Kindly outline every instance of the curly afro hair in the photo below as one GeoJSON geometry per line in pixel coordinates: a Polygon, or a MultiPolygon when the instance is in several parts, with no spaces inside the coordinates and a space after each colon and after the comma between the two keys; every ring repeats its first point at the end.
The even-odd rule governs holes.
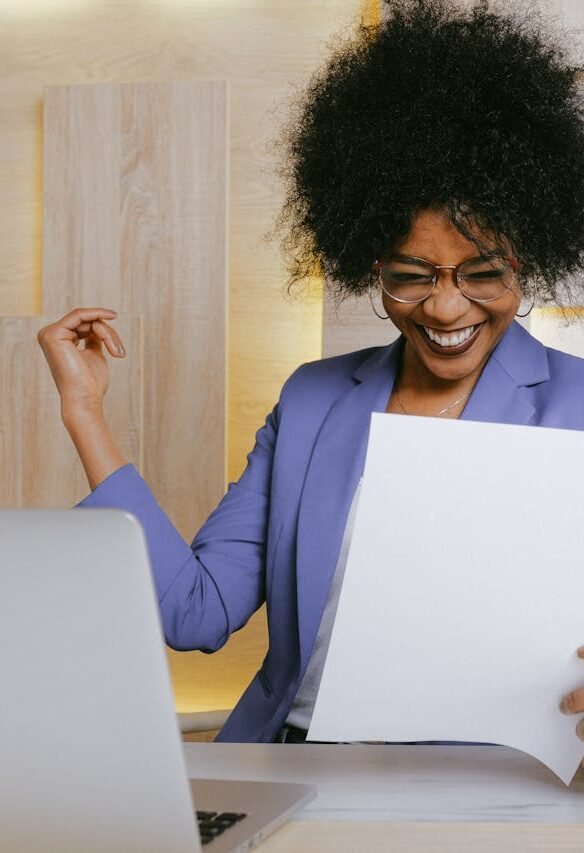
{"type": "Polygon", "coordinates": [[[538,301],[549,302],[564,297],[567,280],[575,287],[584,263],[584,107],[575,69],[559,46],[545,36],[533,15],[522,19],[499,11],[487,0],[463,10],[448,0],[387,0],[388,19],[373,27],[362,26],[355,37],[338,49],[322,70],[316,74],[284,131],[286,199],[279,223],[289,264],[291,284],[313,274],[316,264],[341,293],[359,294],[369,287],[373,260],[384,257],[408,232],[413,214],[428,207],[445,209],[456,228],[476,244],[477,225],[501,246],[511,243],[522,264],[523,287],[535,290],[538,301]]]}

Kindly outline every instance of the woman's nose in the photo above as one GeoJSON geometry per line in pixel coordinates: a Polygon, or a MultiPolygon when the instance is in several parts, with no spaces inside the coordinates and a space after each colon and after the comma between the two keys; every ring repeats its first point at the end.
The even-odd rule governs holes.
{"type": "Polygon", "coordinates": [[[461,291],[454,279],[452,270],[444,269],[439,272],[437,283],[429,296],[423,303],[424,312],[428,316],[434,318],[444,324],[450,323],[465,314],[469,307],[470,302],[461,291]]]}

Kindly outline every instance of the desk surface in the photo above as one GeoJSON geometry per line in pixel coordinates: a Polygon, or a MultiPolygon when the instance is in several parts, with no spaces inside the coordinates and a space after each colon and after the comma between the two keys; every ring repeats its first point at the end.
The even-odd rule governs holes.
{"type": "Polygon", "coordinates": [[[584,774],[581,770],[568,789],[546,767],[524,754],[503,747],[453,746],[216,744],[189,743],[184,746],[188,775],[195,777],[314,782],[319,788],[318,797],[260,848],[267,852],[302,851],[446,851],[472,853],[514,851],[584,851],[584,774]]]}

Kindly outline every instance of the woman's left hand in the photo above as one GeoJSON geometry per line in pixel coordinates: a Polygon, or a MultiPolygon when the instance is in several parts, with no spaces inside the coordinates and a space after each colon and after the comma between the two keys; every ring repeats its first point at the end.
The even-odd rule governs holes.
{"type": "MultiPolygon", "coordinates": [[[[572,691],[564,696],[560,704],[560,710],[565,714],[573,714],[584,713],[584,687],[572,691]]],[[[579,738],[584,740],[584,717],[576,726],[576,732],[579,738]]],[[[577,650],[578,657],[584,660],[584,646],[577,650]]]]}

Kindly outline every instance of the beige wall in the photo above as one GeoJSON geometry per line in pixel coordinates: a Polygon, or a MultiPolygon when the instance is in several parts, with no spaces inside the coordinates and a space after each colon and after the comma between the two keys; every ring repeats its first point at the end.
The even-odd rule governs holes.
{"type": "MultiPolygon", "coordinates": [[[[290,300],[284,297],[282,263],[276,247],[264,241],[279,205],[279,190],[272,177],[266,148],[286,110],[282,103],[326,56],[326,45],[333,35],[365,16],[373,20],[378,13],[378,0],[61,0],[0,0],[0,315],[28,315],[41,313],[42,207],[42,111],[44,86],[65,84],[203,79],[227,79],[230,89],[229,295],[228,360],[228,472],[231,479],[241,471],[255,431],[273,404],[284,379],[300,362],[320,356],[322,309],[319,297],[290,300]]],[[[248,637],[235,637],[232,651],[206,660],[194,684],[188,655],[171,657],[179,709],[227,706],[232,702],[258,664],[266,641],[261,617],[247,630],[248,637]]]]}
{"type": "Polygon", "coordinates": [[[271,176],[266,144],[274,135],[285,99],[322,59],[330,36],[359,19],[362,13],[375,14],[377,0],[125,0],[0,0],[0,315],[35,314],[41,310],[41,126],[43,86],[58,84],[213,78],[226,78],[230,85],[231,136],[230,217],[230,366],[229,471],[232,478],[240,472],[255,429],[274,401],[283,380],[300,361],[320,355],[321,308],[318,300],[287,301],[283,296],[281,262],[276,247],[263,241],[278,206],[278,190],[271,176]]]}

